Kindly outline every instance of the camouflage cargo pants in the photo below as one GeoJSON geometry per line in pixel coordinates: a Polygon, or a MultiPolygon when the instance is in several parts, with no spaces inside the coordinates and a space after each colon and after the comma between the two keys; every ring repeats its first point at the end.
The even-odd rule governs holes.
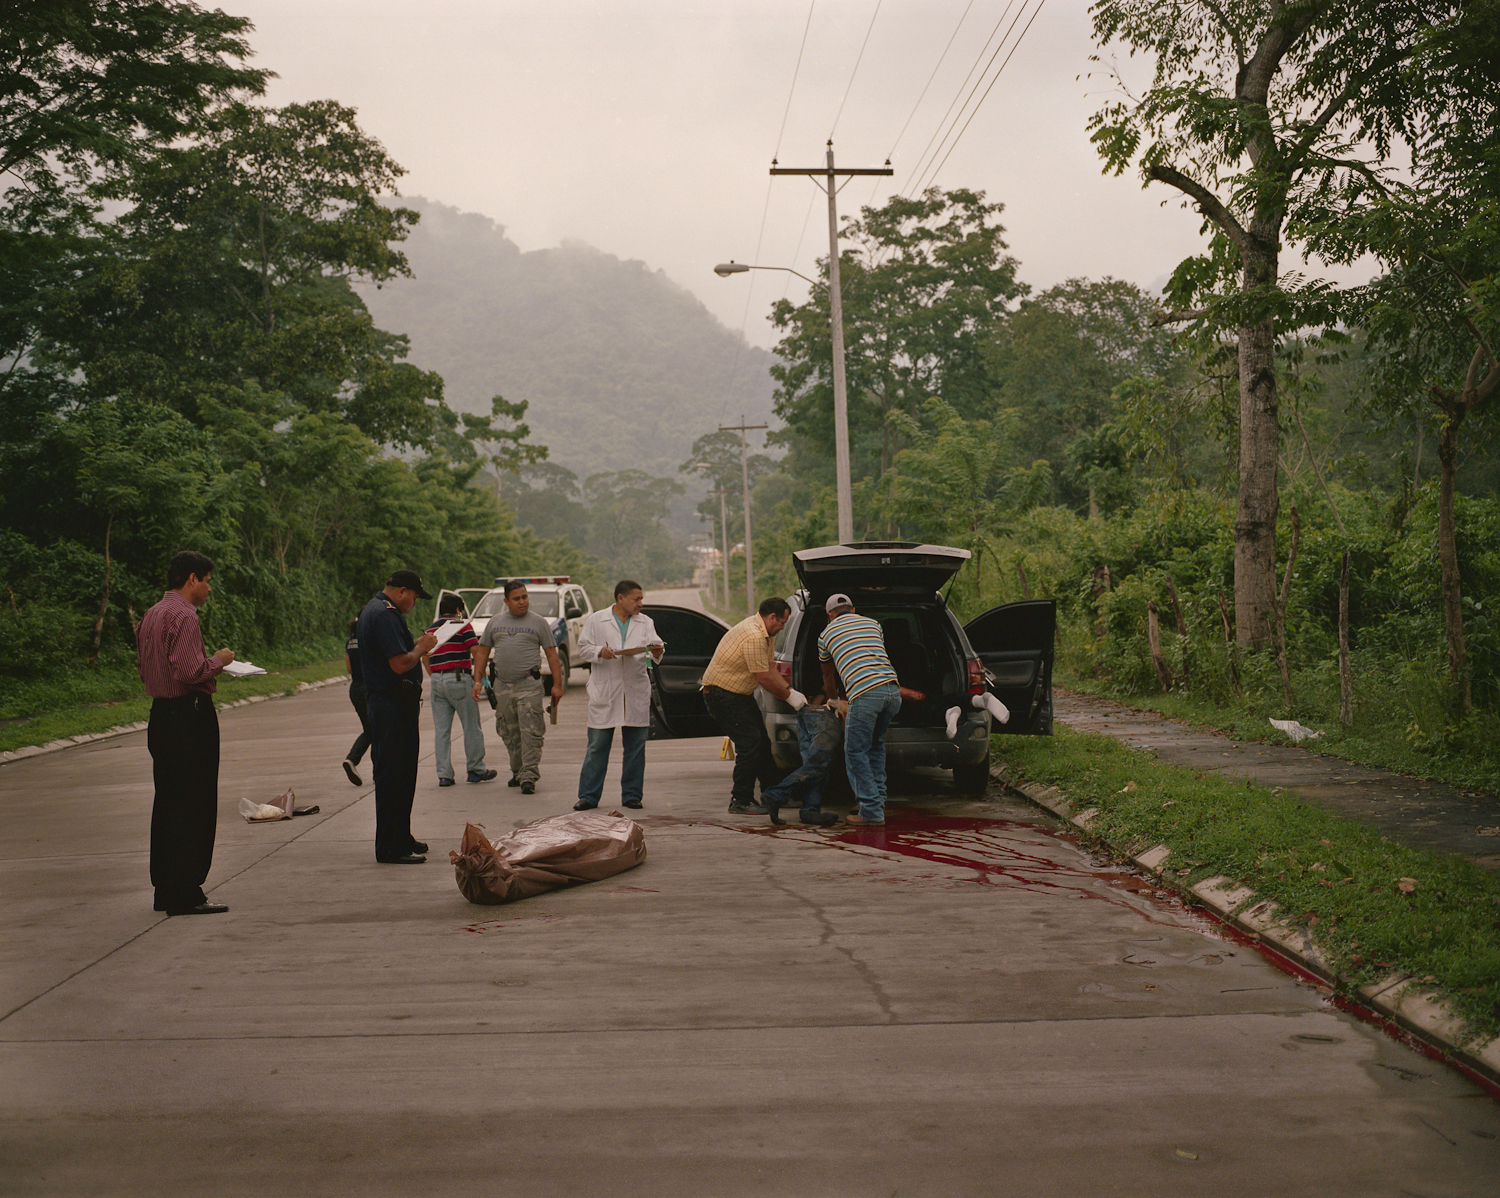
{"type": "Polygon", "coordinates": [[[545,734],[544,695],[542,680],[526,677],[518,682],[495,681],[494,692],[497,700],[496,729],[508,751],[511,774],[523,782],[537,782],[545,734]]]}

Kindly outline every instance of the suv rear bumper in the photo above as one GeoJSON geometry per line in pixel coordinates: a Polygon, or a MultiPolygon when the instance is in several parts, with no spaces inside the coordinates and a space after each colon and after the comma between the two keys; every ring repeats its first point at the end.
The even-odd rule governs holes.
{"type": "MultiPolygon", "coordinates": [[[[952,768],[957,765],[973,765],[984,761],[989,752],[989,718],[985,713],[967,712],[960,719],[957,736],[951,741],[943,728],[919,728],[894,726],[886,733],[887,769],[907,769],[923,767],[952,768]]],[[[792,770],[801,763],[795,714],[767,713],[765,719],[775,762],[781,769],[792,770]]]]}

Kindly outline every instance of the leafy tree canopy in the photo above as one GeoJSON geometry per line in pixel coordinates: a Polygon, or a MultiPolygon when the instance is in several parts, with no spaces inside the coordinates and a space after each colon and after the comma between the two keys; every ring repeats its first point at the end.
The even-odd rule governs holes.
{"type": "MultiPolygon", "coordinates": [[[[1024,293],[997,220],[1003,205],[986,202],[983,192],[932,188],[917,198],[894,197],[879,209],[868,207],[839,234],[856,245],[842,253],[840,263],[850,435],[855,477],[886,471],[900,445],[898,427],[885,420],[890,411],[914,414],[929,397],[940,394],[959,411],[974,414],[986,408],[990,388],[983,348],[988,332],[1009,303],[1024,293]]],[[[782,300],[773,307],[771,321],[784,335],[776,350],[782,361],[771,371],[778,384],[775,411],[787,427],[831,458],[834,444],[829,299],[826,282],[801,306],[782,300]]],[[[821,264],[821,278],[827,280],[827,261],[821,264]]]]}

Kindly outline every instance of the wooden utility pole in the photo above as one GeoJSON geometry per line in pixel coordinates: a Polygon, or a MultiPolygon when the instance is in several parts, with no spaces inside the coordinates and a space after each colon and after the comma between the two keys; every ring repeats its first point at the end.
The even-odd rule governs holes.
{"type": "Polygon", "coordinates": [[[827,143],[827,166],[816,168],[780,168],[773,159],[770,175],[803,175],[817,180],[821,176],[826,181],[821,184],[827,195],[830,245],[829,268],[830,320],[832,346],[838,535],[841,543],[853,542],[852,501],[843,326],[837,206],[838,176],[889,176],[894,173],[888,161],[883,168],[836,168],[831,138],[827,143]]]}
{"type": "Polygon", "coordinates": [[[727,612],[729,605],[729,575],[728,568],[729,558],[727,534],[727,514],[726,501],[727,489],[721,486],[713,493],[718,495],[720,503],[722,594],[719,606],[727,612]]]}
{"type": "Polygon", "coordinates": [[[746,597],[748,613],[755,613],[757,606],[754,593],[751,529],[750,496],[748,474],[748,443],[745,435],[747,431],[769,428],[766,424],[750,426],[745,423],[745,418],[742,414],[741,426],[720,426],[718,431],[735,431],[740,432],[742,465],[742,486],[744,513],[744,537],[746,576],[746,597]]]}

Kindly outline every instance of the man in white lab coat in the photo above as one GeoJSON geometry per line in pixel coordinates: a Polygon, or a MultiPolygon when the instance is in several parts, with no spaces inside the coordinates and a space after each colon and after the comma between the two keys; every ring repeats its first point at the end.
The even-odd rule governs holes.
{"type": "Polygon", "coordinates": [[[623,580],[615,585],[613,606],[590,615],[582,625],[578,640],[580,658],[590,665],[588,688],[588,745],[579,780],[578,798],[573,810],[588,810],[599,806],[615,727],[621,728],[623,762],[621,781],[622,807],[638,809],[643,806],[644,756],[650,721],[650,683],[647,660],[660,663],[665,648],[650,618],[640,613],[644,602],[642,587],[632,580],[623,580]]]}

